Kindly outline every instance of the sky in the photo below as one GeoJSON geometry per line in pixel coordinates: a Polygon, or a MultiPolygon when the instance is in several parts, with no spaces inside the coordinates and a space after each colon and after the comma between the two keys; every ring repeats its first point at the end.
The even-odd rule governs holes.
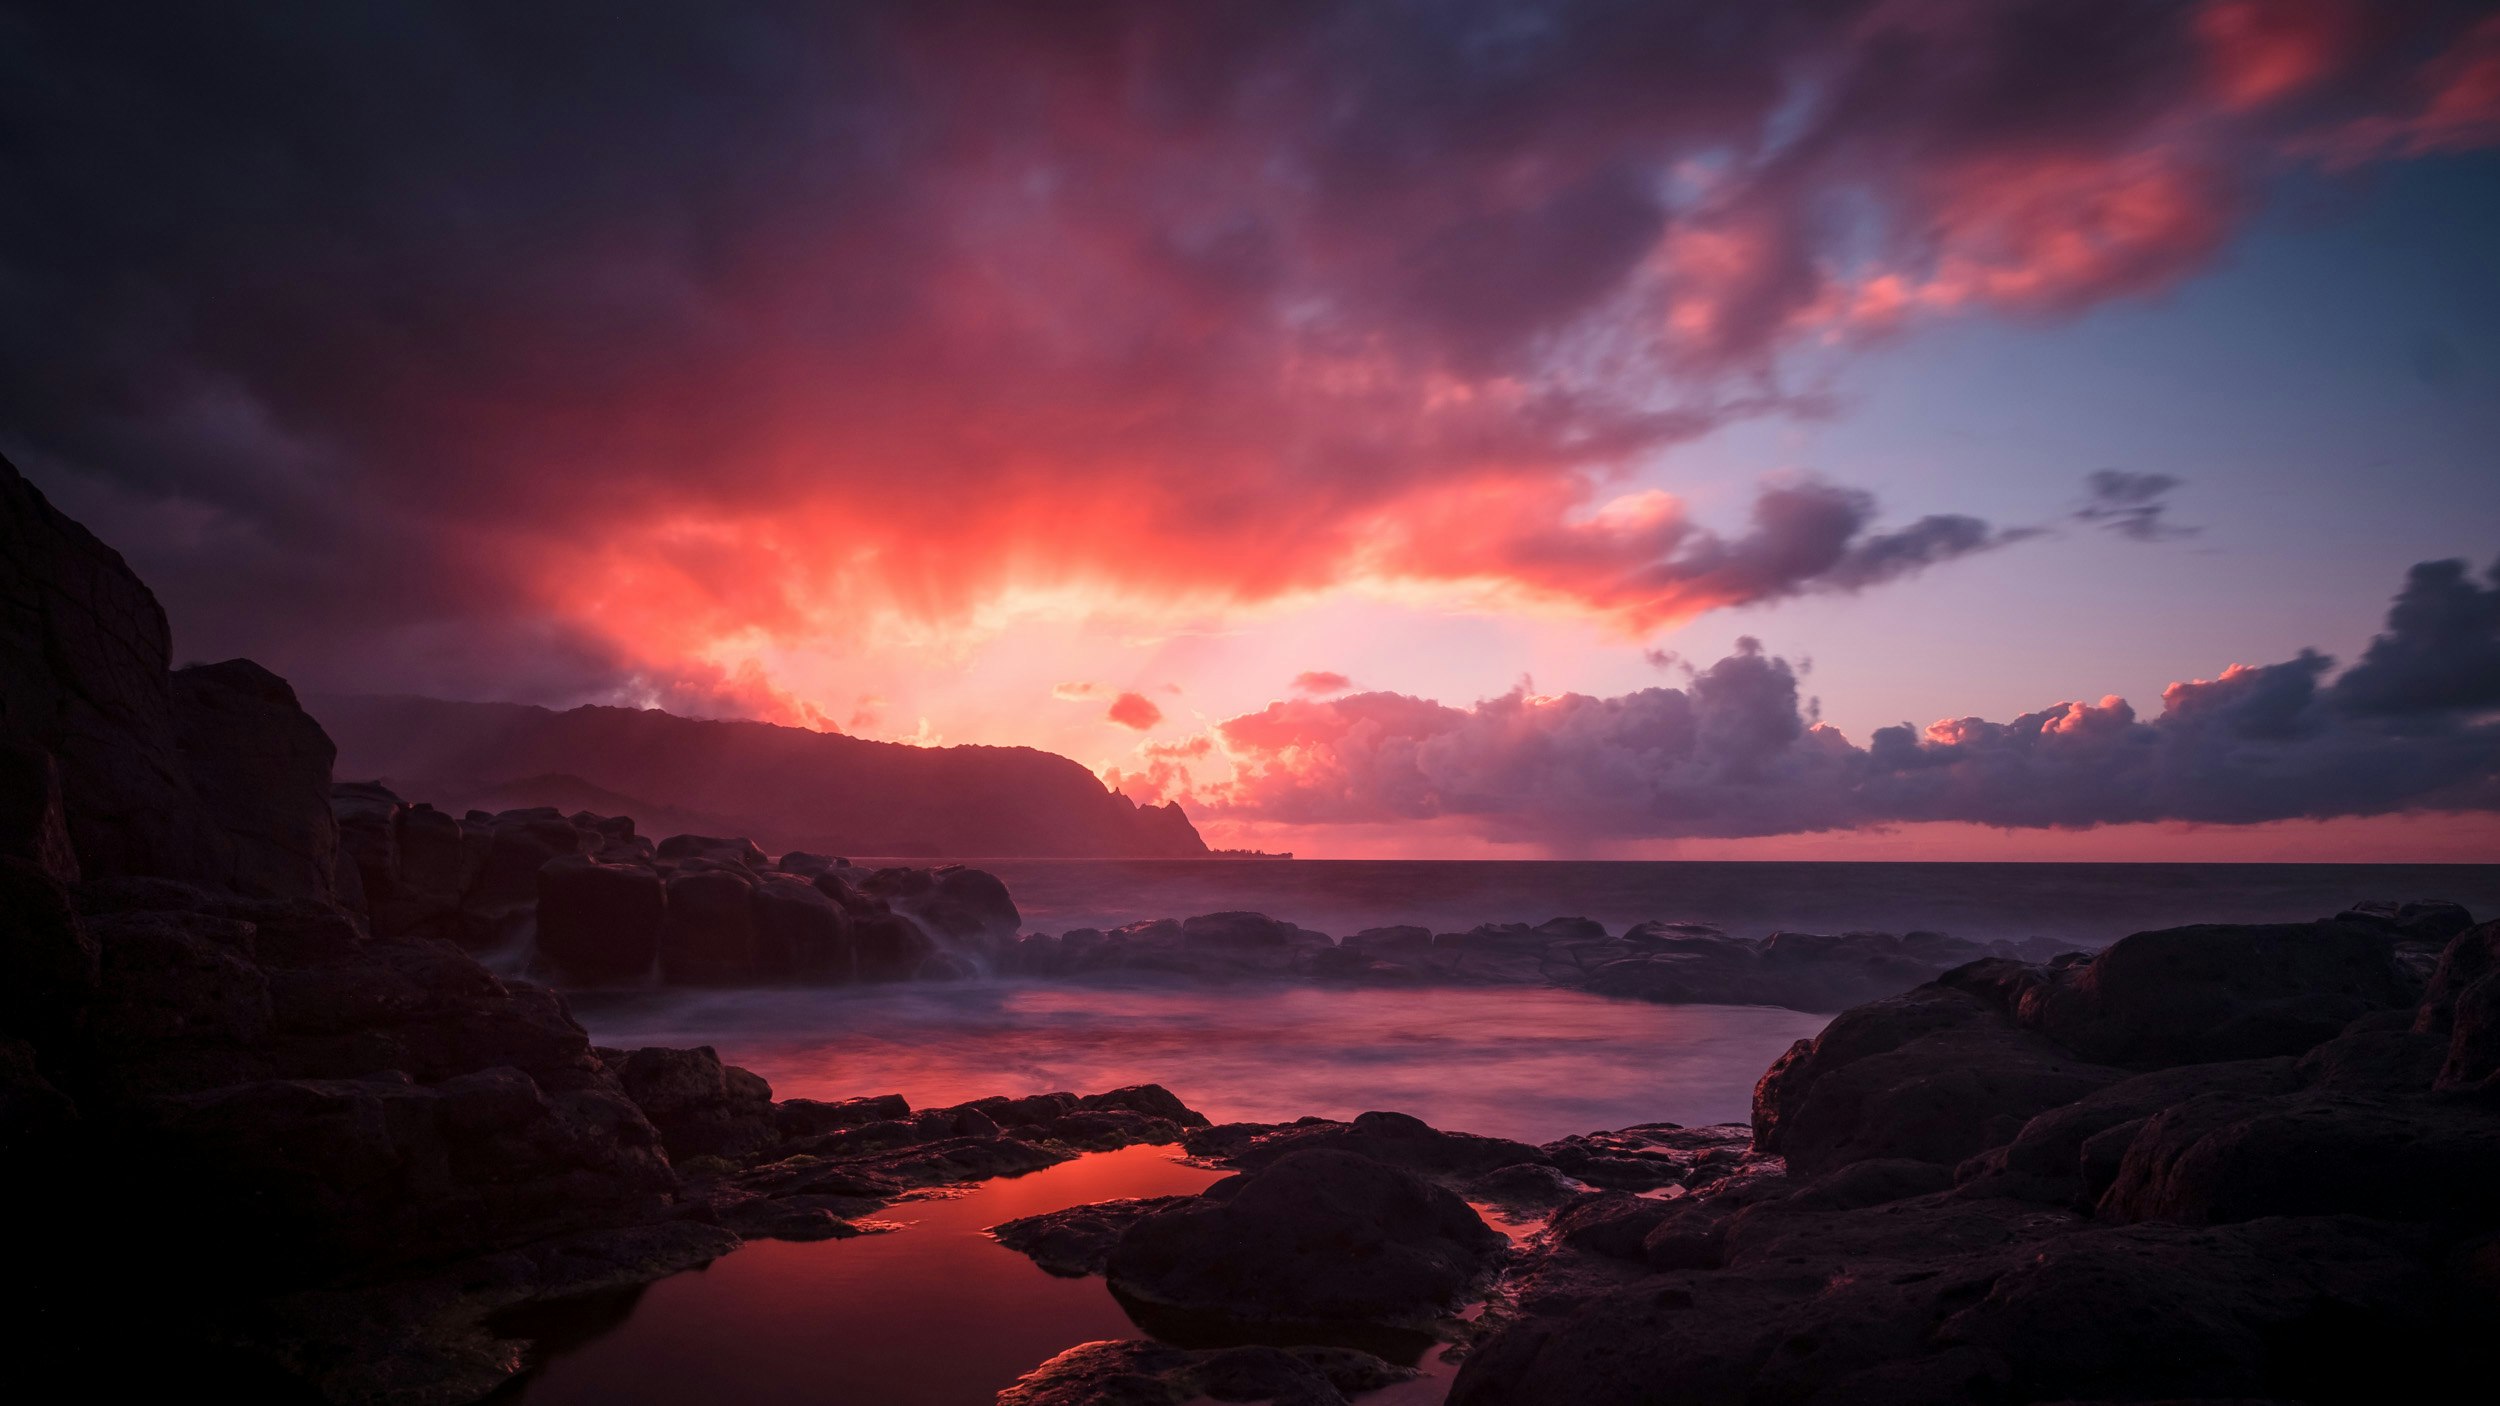
{"type": "Polygon", "coordinates": [[[2500,852],[2500,41],[2493,7],[2418,0],[1782,0],[1757,4],[486,4],[29,6],[0,8],[0,450],[157,586],[186,660],[251,655],[312,691],[635,704],[924,743],[1026,744],[1069,754],[1138,800],[1178,800],[1213,842],[1330,855],[2485,860],[2500,852]]]}

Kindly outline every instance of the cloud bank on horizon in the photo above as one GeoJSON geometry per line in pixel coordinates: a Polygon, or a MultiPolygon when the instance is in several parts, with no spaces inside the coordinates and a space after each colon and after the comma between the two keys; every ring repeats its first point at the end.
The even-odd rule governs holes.
{"type": "Polygon", "coordinates": [[[1618,697],[1533,696],[1526,685],[1467,709],[1385,691],[1286,701],[1222,722],[1211,736],[1161,751],[1146,769],[1110,778],[1136,796],[1185,798],[1212,817],[1323,826],[1456,819],[1495,841],[1750,837],[1944,821],[2003,828],[2073,828],[2169,821],[2234,825],[2422,810],[2500,811],[2500,560],[2476,583],[2463,561],[2416,565],[2367,651],[2330,682],[2333,660],[2309,649],[2282,663],[2231,666],[2212,679],[2171,684],[2149,720],[2119,697],[2059,703],[2000,723],[1973,717],[1879,729],[1859,746],[1801,706],[1796,670],[1752,640],[1676,687],[1649,688],[1618,697]],[[1232,775],[1195,786],[1191,771],[1221,749],[1232,775]]]}
{"type": "MultiPolygon", "coordinates": [[[[2346,170],[2500,143],[2500,19],[2442,0],[1765,0],[1765,4],[370,5],[9,7],[0,51],[0,428],[14,453],[179,601],[198,649],[271,658],[326,685],[576,702],[590,697],[831,726],[848,705],[796,691],[772,660],[999,627],[1028,614],[1229,611],[1343,591],[1419,594],[1606,620],[1637,637],[1705,611],[1868,588],[2019,540],[2033,529],[1941,511],[1892,521],[1871,494],[1790,478],[1764,485],[1735,528],[1633,469],[1664,449],[1760,417],[1827,409],[1822,367],[1923,319],[2054,317],[2162,291],[2210,264],[2285,169],[2346,170]]],[[[1530,761],[1496,743],[1688,734],[1780,766],[1836,745],[1780,721],[1776,660],[1740,656],[1683,691],[1410,713],[1376,693],[1291,706],[1449,744],[1495,793],[1530,761]]],[[[1813,775],[1882,772],[1894,808],[1991,810],[1974,797],[1993,758],[2053,745],[1994,736],[1877,741],[1813,775]]],[[[2178,530],[2160,515],[2163,484],[2121,474],[2098,487],[2083,520],[2141,539],[2178,530]]],[[[2170,756],[2188,726],[2082,708],[2037,725],[2170,756]]],[[[2313,670],[2296,663],[2191,698],[2294,693],[2308,668],[2318,728],[2357,718],[2313,670]]],[[[1242,745],[1318,755],[1292,715],[1242,745]]],[[[1242,804],[1328,807],[1254,773],[1242,804]]],[[[1401,809],[1395,764],[1346,804],[1401,809]]],[[[1106,717],[1147,727],[1151,700],[1115,700],[1106,717]]]]}

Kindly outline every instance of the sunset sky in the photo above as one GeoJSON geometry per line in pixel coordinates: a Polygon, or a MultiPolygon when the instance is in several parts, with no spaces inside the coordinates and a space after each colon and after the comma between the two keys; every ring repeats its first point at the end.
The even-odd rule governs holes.
{"type": "Polygon", "coordinates": [[[1179,799],[1211,840],[1322,855],[2493,860],[2500,842],[2500,26],[2491,6],[2388,0],[1652,3],[0,6],[0,449],[156,585],[186,660],[252,655],[309,690],[653,706],[927,743],[1028,744],[1071,755],[1140,799],[1179,799]]]}

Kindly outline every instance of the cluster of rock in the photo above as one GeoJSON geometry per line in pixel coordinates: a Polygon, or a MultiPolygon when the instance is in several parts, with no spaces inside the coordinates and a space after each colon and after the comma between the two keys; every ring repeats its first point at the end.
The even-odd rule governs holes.
{"type": "Polygon", "coordinates": [[[1015,933],[1021,919],[1003,884],[988,873],[959,867],[868,869],[831,856],[796,851],[772,860],[747,838],[679,835],[657,841],[637,834],[633,819],[541,807],[454,817],[423,803],[409,804],[379,783],[340,783],[331,789],[340,836],[377,934],[447,940],[473,952],[526,952],[533,973],[570,985],[841,983],[964,976],[977,968],[982,952],[1015,933]]]}
{"type": "MultiPolygon", "coordinates": [[[[1396,1325],[1470,1339],[1452,1403],[2017,1402],[2172,1399],[2425,1399],[2459,1379],[2500,1305],[2500,929],[2448,904],[2369,904],[2317,924],[2194,927],[2135,934],[2098,955],[2034,964],[1992,957],[1842,1015],[1764,1074],[1751,1127],[1637,1127],[1535,1147],[1438,1131],[1399,1115],[1199,1129],[1186,1145],[1243,1173],[1200,1196],[1112,1203],[1007,1224],[994,1233],[1056,1273],[1102,1273],[1158,1338],[1161,1306],[1215,1314],[1252,1339],[1293,1344],[1396,1325]],[[1544,1217],[1526,1246],[1505,1249],[1467,1203],[1544,1217]],[[1500,1274],[1490,1309],[1471,1332],[1447,1316],[1500,1274]]],[[[1071,1400],[1087,1369],[1100,1392],[1125,1358],[1108,1349],[1053,1360],[1006,1400],[1071,1400]]],[[[1340,1401],[1305,1381],[1296,1400],[1340,1401]]]]}
{"type": "Polygon", "coordinates": [[[1583,916],[1438,933],[1420,926],[1373,927],[1341,939],[1261,913],[1234,911],[1059,933],[1019,933],[1021,914],[997,877],[965,866],[868,869],[807,851],[769,857],[748,838],[678,835],[653,843],[628,818],[541,808],[450,815],[424,803],[409,804],[378,783],[342,783],[331,789],[344,860],[339,869],[381,936],[444,939],[474,953],[525,953],[530,973],[567,986],[815,984],[958,978],[982,974],[1078,981],[1146,977],[1367,986],[1551,985],[1661,1003],[1764,1004],[1824,1012],[1879,998],[1979,958],[2048,959],[2057,949],[2045,940],[1981,943],[1932,932],[1779,933],[1748,940],[1699,923],[1646,921],[1618,934],[1583,916]]]}
{"type": "Polygon", "coordinates": [[[480,1398],[527,1365],[527,1349],[491,1325],[517,1307],[646,1281],[711,1260],[748,1236],[857,1234],[856,1216],[923,1187],[1029,1169],[1134,1141],[1173,1142],[1204,1120],[1152,1085],[1084,1098],[1060,1093],[915,1112],[897,1098],[775,1102],[763,1081],[702,1050],[599,1050],[549,988],[495,974],[466,950],[586,866],[660,896],[656,954],[724,962],[724,932],[814,933],[818,955],[847,941],[869,972],[879,924],[908,923],[920,937],[993,921],[1004,890],[940,872],[857,873],[794,855],[768,870],[748,847],[636,840],[629,824],[530,812],[452,820],[366,787],[331,795],[329,743],[283,681],[245,660],[173,671],[162,609],[121,560],[0,463],[0,1195],[16,1209],[11,1266],[40,1299],[5,1328],[16,1354],[112,1396],[176,1387],[284,1399],[450,1402],[480,1398]],[[768,915],[793,903],[839,909],[830,930],[768,915]]]}
{"type": "Polygon", "coordinates": [[[1479,1212],[1526,1218],[1552,1216],[1567,1234],[1584,1234],[1569,1211],[1760,1173],[1742,1126],[1694,1129],[1658,1124],[1564,1139],[1542,1146],[1436,1129],[1403,1114],[1370,1111],[1347,1123],[1309,1117],[1289,1124],[1227,1124],[1188,1131],[1184,1145],[1195,1160],[1238,1172],[1197,1195],[1125,1200],[1073,1208],[1005,1223],[990,1233],[1055,1275],[1103,1275],[1134,1321],[1161,1341],[1090,1345],[1049,1361],[1000,1399],[1005,1404],[1118,1399],[1163,1400],[1127,1380],[1144,1360],[1183,1381],[1213,1365],[1204,1345],[1245,1340],[1275,1344],[1268,1353],[1328,1353],[1337,1370],[1324,1383],[1292,1372],[1273,1355],[1259,1359],[1293,1401],[1329,1406],[1356,1392],[1405,1378],[1423,1353],[1475,1331],[1457,1316],[1520,1260],[1511,1240],[1479,1212]],[[1201,1347],[1176,1357],[1167,1342],[1201,1347]]]}
{"type": "Polygon", "coordinates": [[[1058,934],[1029,934],[994,951],[999,971],[1059,979],[1153,972],[1211,980],[1266,979],[1371,986],[1476,985],[1554,985],[1652,1002],[1779,1005],[1805,1010],[1837,1010],[1904,989],[1965,963],[1987,957],[2046,959],[2060,949],[2045,940],[1981,943],[1930,932],[1776,933],[1761,939],[1740,939],[1701,923],[1645,922],[1618,934],[1585,917],[1558,917],[1541,924],[1484,924],[1466,932],[1436,933],[1419,925],[1372,928],[1339,939],[1262,913],[1226,912],[1058,934]]]}
{"type": "Polygon", "coordinates": [[[1638,1230],[1601,1247],[1557,1242],[1523,1274],[1514,1322],[1477,1348],[1452,1393],[1456,1402],[2253,1398],[2404,1399],[2464,1366],[2465,1325],[2500,1320],[2500,1104],[2491,1031],[2500,1019],[2500,923],[2471,928],[2453,906],[2417,905],[2306,925],[2189,928],[2130,936],[2096,958],[2049,965],[1979,962],[1924,988],[1848,1012],[1767,1072],[1756,1097],[1756,1150],[1785,1168],[1706,1194],[1613,1212],[1638,1230]],[[2444,947],[2425,982],[2419,959],[2444,947]]]}

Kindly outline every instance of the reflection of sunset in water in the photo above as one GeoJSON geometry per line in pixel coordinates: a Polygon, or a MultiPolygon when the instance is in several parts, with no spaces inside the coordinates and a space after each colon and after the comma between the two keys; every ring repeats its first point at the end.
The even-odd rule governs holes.
{"type": "Polygon", "coordinates": [[[1643,1005],[1542,988],[1383,990],[1050,987],[984,983],[868,990],[737,991],[582,1003],[577,1010],[601,1045],[714,1045],[725,1060],[764,1075],[780,1097],[838,1098],[899,1091],[917,1107],[1054,1090],[1090,1092],[1143,1082],[1161,1083],[1216,1121],[1343,1117],[1376,1108],[1410,1113],[1438,1126],[1541,1142],[1572,1133],[1660,1120],[1692,1124],[1745,1119],[1754,1079],[1792,1041],[1818,1031],[1827,1018],[1775,1008],[1643,1005]]]}
{"type": "Polygon", "coordinates": [[[1055,1279],[983,1233],[1001,1221],[1098,1200],[1193,1193],[1223,1175],[1172,1161],[1176,1148],[1139,1147],[1090,1156],[1027,1176],[984,1183],[966,1193],[898,1204],[880,1216],[906,1229],[852,1240],[811,1243],[756,1241],[700,1271],[663,1280],[643,1294],[621,1326],[555,1359],[522,1395],[533,1406],[561,1403],[875,1403],[879,1406],[946,1406],[985,1402],[1031,1367],[1079,1342],[1140,1336],[1100,1279],[1055,1279]]]}

